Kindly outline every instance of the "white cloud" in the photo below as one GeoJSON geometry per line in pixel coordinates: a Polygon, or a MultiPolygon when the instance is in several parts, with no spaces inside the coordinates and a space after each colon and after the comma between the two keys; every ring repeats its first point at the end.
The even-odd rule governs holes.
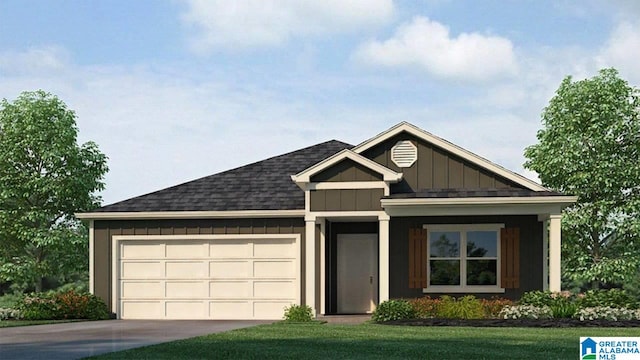
{"type": "Polygon", "coordinates": [[[614,67],[620,70],[622,76],[631,82],[640,83],[640,67],[638,66],[640,59],[640,22],[631,22],[623,21],[614,28],[607,42],[596,57],[596,63],[600,68],[609,67],[614,67]]]}
{"type": "Polygon", "coordinates": [[[66,50],[57,46],[45,46],[43,47],[33,47],[23,51],[6,51],[0,53],[0,74],[12,74],[30,72],[28,73],[54,71],[62,69],[68,64],[70,56],[66,50]]]}
{"type": "Polygon", "coordinates": [[[512,43],[509,39],[502,37],[477,33],[461,33],[456,37],[452,37],[448,28],[442,24],[424,17],[414,17],[410,23],[406,23],[398,27],[393,37],[384,41],[370,41],[360,46],[356,51],[354,55],[356,59],[365,63],[390,67],[407,66],[417,66],[438,77],[476,81],[512,75],[517,73],[517,62],[512,43]]]}
{"type": "Polygon", "coordinates": [[[234,49],[280,45],[293,38],[354,31],[366,26],[377,25],[388,21],[394,16],[394,5],[392,0],[321,0],[303,0],[186,0],[187,10],[182,16],[183,23],[195,29],[195,37],[191,42],[192,49],[200,53],[207,53],[217,48],[234,49]]]}

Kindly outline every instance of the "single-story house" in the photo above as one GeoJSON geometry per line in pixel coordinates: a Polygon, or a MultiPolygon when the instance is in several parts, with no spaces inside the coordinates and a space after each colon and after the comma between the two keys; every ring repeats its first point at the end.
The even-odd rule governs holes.
{"type": "Polygon", "coordinates": [[[534,290],[560,290],[561,210],[576,201],[576,197],[560,194],[404,121],[356,146],[333,140],[106,206],[76,216],[90,222],[90,290],[106,301],[112,311],[124,319],[280,319],[285,305],[308,304],[315,314],[340,314],[369,313],[381,302],[391,298],[409,298],[445,294],[470,294],[518,299],[523,292],[534,290]]]}

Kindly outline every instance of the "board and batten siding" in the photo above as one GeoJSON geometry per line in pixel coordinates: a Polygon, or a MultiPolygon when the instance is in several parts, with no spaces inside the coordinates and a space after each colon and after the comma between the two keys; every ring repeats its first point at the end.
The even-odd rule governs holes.
{"type": "Polygon", "coordinates": [[[380,200],[384,194],[384,189],[334,189],[330,190],[312,190],[310,193],[310,211],[378,211],[382,210],[381,204],[380,200]]]}
{"type": "MultiPolygon", "coordinates": [[[[519,299],[524,292],[535,290],[542,290],[543,281],[542,276],[543,272],[542,245],[542,222],[537,221],[537,216],[470,216],[448,217],[444,216],[430,217],[406,217],[392,218],[390,222],[389,262],[390,272],[390,298],[410,298],[421,297],[425,295],[420,288],[411,288],[409,282],[409,268],[408,264],[409,252],[409,235],[410,229],[420,229],[426,224],[504,224],[506,228],[519,228],[520,237],[519,241],[520,271],[519,287],[515,289],[506,289],[505,294],[473,294],[479,297],[486,297],[499,296],[515,300],[519,299]]],[[[429,296],[436,297],[441,294],[430,293],[429,296]]]]}
{"type": "MultiPolygon", "coordinates": [[[[95,220],[94,225],[94,293],[105,301],[110,309],[112,302],[112,281],[111,277],[112,271],[112,236],[117,235],[184,235],[188,239],[188,235],[205,234],[300,234],[301,240],[300,267],[304,269],[305,224],[302,218],[296,219],[223,219],[173,220],[95,220]]],[[[301,300],[304,304],[304,276],[300,275],[301,282],[300,291],[301,300]]]]}
{"type": "Polygon", "coordinates": [[[403,132],[363,152],[362,155],[394,171],[403,173],[403,180],[399,183],[392,186],[392,193],[399,193],[414,192],[427,189],[455,189],[523,188],[522,186],[484,170],[458,157],[428,143],[410,134],[403,132]],[[410,141],[417,147],[418,157],[416,162],[410,168],[399,168],[391,159],[391,148],[399,141],[410,141]]]}
{"type": "Polygon", "coordinates": [[[349,159],[346,159],[311,177],[311,182],[346,182],[369,181],[382,181],[382,175],[368,168],[349,159]]]}

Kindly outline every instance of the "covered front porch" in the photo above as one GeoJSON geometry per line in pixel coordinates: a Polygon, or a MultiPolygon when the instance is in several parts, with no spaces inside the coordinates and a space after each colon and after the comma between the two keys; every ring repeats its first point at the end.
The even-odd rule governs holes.
{"type": "MultiPolygon", "coordinates": [[[[527,198],[401,198],[386,197],[381,200],[384,211],[322,212],[309,212],[306,218],[306,241],[304,247],[304,260],[305,302],[318,314],[369,313],[379,303],[392,298],[420,297],[424,295],[472,293],[479,296],[499,296],[517,299],[524,291],[537,290],[560,291],[561,287],[561,212],[568,200],[563,197],[527,198]],[[501,279],[505,274],[502,267],[506,260],[497,253],[494,260],[496,271],[495,287],[491,288],[476,286],[470,281],[459,286],[434,286],[428,271],[434,267],[428,262],[433,255],[427,256],[428,241],[415,254],[415,248],[410,249],[410,232],[414,229],[432,229],[443,225],[448,228],[485,228],[490,225],[511,229],[519,229],[519,257],[516,282],[505,288],[501,279]],[[371,307],[365,306],[355,310],[343,301],[346,288],[350,291],[361,287],[355,282],[368,282],[369,288],[362,287],[371,301],[371,307]],[[358,279],[363,274],[344,277],[344,267],[339,267],[339,261],[374,267],[369,276],[358,279]],[[422,257],[425,276],[420,284],[413,283],[411,269],[417,267],[411,258],[422,257]],[[357,253],[358,246],[345,246],[350,241],[355,241],[365,245],[375,241],[375,246],[363,248],[357,253]],[[369,240],[356,239],[365,235],[370,234],[369,240]],[[362,261],[368,257],[375,258],[373,262],[362,261]],[[353,253],[358,258],[353,262],[353,253]],[[345,281],[350,281],[351,285],[345,285],[345,281]]],[[[462,281],[467,281],[467,269],[461,265],[462,281]]],[[[473,259],[457,259],[468,264],[473,259]]],[[[500,251],[500,245],[496,245],[496,251],[500,251]]]]}

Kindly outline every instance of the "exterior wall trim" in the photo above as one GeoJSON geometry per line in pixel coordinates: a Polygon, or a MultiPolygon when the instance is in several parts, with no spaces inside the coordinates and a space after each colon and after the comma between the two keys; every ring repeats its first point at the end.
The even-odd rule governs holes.
{"type": "Polygon", "coordinates": [[[399,182],[402,178],[402,173],[398,173],[367,158],[348,149],[344,149],[336,154],[308,168],[297,174],[291,176],[291,179],[298,185],[309,183],[312,176],[346,159],[349,159],[378,173],[382,175],[385,182],[399,182]]]}
{"type": "MultiPolygon", "coordinates": [[[[474,285],[454,286],[432,285],[422,289],[423,293],[505,293],[505,288],[500,287],[502,277],[500,263],[503,259],[500,258],[501,249],[500,234],[499,230],[505,227],[505,223],[483,223],[479,224],[423,224],[422,228],[431,231],[492,231],[498,231],[497,246],[497,256],[496,285],[474,285]]],[[[427,266],[427,279],[430,280],[431,276],[429,268],[427,266]]],[[[466,265],[462,262],[463,271],[466,270],[466,265]]],[[[430,259],[428,257],[427,264],[430,259]]]]}
{"type": "Polygon", "coordinates": [[[310,183],[307,185],[307,189],[312,190],[323,190],[346,189],[376,189],[380,188],[384,189],[388,188],[388,184],[383,181],[360,181],[356,182],[324,182],[310,183]]]}
{"type": "Polygon", "coordinates": [[[121,311],[119,307],[119,286],[118,278],[119,270],[118,263],[120,242],[130,240],[142,241],[163,240],[180,240],[185,238],[203,240],[248,239],[276,239],[289,238],[295,240],[295,253],[299,255],[296,259],[296,272],[298,276],[296,284],[297,288],[296,295],[296,303],[301,305],[301,280],[303,275],[301,269],[301,260],[299,256],[301,244],[301,234],[186,234],[184,235],[112,235],[112,257],[111,262],[112,266],[111,277],[111,284],[112,288],[111,299],[112,311],[117,314],[117,319],[121,319],[121,311]]]}
{"type": "Polygon", "coordinates": [[[167,219],[215,219],[219,218],[223,219],[230,218],[287,218],[302,217],[306,214],[304,209],[298,210],[251,210],[229,211],[164,211],[142,212],[97,212],[75,213],[77,219],[103,220],[144,220],[167,219]]]}
{"type": "Polygon", "coordinates": [[[406,132],[438,147],[491,172],[503,177],[534,191],[548,191],[550,190],[537,183],[486,159],[480,156],[462,148],[448,141],[421,129],[407,122],[403,122],[363,142],[351,150],[359,154],[403,132],[406,132]]]}

